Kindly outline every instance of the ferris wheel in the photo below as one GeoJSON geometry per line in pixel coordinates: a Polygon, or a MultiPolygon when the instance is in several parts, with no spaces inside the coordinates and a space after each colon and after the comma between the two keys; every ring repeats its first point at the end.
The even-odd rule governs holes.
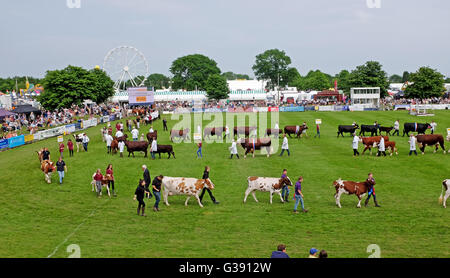
{"type": "Polygon", "coordinates": [[[128,87],[138,87],[143,86],[146,79],[149,73],[148,63],[144,55],[139,50],[134,47],[128,46],[121,46],[110,50],[104,58],[103,69],[110,77],[114,82],[114,89],[117,91],[124,90],[128,87]]]}

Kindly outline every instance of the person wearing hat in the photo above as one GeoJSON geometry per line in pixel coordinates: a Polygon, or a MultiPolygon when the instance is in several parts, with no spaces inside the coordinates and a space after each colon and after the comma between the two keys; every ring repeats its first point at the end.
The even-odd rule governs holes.
{"type": "Polygon", "coordinates": [[[281,244],[277,246],[277,251],[273,251],[271,257],[272,258],[290,258],[288,254],[286,252],[286,245],[282,244],[281,244]]]}
{"type": "Polygon", "coordinates": [[[309,257],[307,258],[318,258],[317,252],[318,254],[319,250],[315,248],[311,248],[310,251],[309,257]]]}

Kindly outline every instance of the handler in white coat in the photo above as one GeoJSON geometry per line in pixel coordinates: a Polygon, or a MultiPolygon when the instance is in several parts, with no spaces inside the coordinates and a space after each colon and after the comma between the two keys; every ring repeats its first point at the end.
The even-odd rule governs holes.
{"type": "Polygon", "coordinates": [[[415,136],[413,135],[415,134],[411,134],[410,136],[410,140],[408,141],[410,145],[410,149],[409,156],[411,156],[413,152],[414,152],[417,157],[416,144],[416,142],[417,140],[415,136]]]}
{"type": "Polygon", "coordinates": [[[279,156],[282,156],[285,150],[286,151],[287,151],[289,157],[290,155],[290,154],[288,142],[288,137],[287,139],[286,134],[283,135],[282,150],[279,156]]]}
{"type": "Polygon", "coordinates": [[[354,136],[353,138],[352,145],[354,154],[352,155],[354,156],[358,155],[359,157],[360,153],[358,151],[358,144],[360,140],[358,136],[357,136],[355,132],[353,135],[354,136]]]}
{"type": "Polygon", "coordinates": [[[232,144],[230,148],[229,149],[231,154],[230,159],[234,158],[233,157],[233,155],[236,155],[239,160],[239,157],[237,149],[237,144],[235,140],[233,138],[232,143],[232,144]]]}
{"type": "Polygon", "coordinates": [[[379,143],[378,146],[378,151],[377,156],[381,156],[382,153],[385,157],[386,156],[385,147],[385,141],[383,136],[382,135],[379,143]]]}
{"type": "Polygon", "coordinates": [[[151,144],[151,150],[150,148],[151,154],[151,156],[153,160],[155,159],[155,155],[157,151],[157,142],[156,138],[153,138],[153,140],[151,144]]]}

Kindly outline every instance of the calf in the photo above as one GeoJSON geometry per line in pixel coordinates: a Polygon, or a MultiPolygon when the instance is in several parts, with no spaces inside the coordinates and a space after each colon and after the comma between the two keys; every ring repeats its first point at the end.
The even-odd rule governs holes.
{"type": "Polygon", "coordinates": [[[43,160],[43,154],[44,148],[42,148],[38,151],[36,151],[36,152],[38,156],[38,158],[40,162],[41,164],[43,160]]]}
{"type": "Polygon", "coordinates": [[[427,135],[423,134],[425,135],[417,135],[417,141],[419,145],[419,147],[423,155],[426,146],[435,146],[434,154],[438,150],[439,146],[440,145],[445,155],[446,152],[444,144],[444,139],[442,135],[438,134],[431,134],[427,135]]]}
{"type": "Polygon", "coordinates": [[[398,151],[396,147],[396,143],[393,141],[385,141],[385,148],[390,150],[390,156],[392,156],[395,151],[396,156],[397,154],[398,156],[398,151]]]}
{"type": "Polygon", "coordinates": [[[381,132],[385,132],[387,134],[385,135],[390,135],[391,130],[392,132],[393,127],[388,127],[380,126],[379,128],[380,134],[381,136],[381,132]]]}
{"type": "Polygon", "coordinates": [[[301,138],[300,137],[304,130],[308,129],[308,127],[303,125],[299,125],[301,126],[285,126],[284,129],[284,133],[291,137],[291,134],[295,134],[297,138],[301,138]]]}
{"type": "Polygon", "coordinates": [[[259,177],[253,176],[247,178],[248,183],[248,187],[245,193],[244,201],[242,202],[246,203],[247,197],[251,192],[256,202],[258,202],[254,191],[270,192],[270,204],[272,204],[273,194],[276,193],[280,196],[281,203],[285,203],[281,195],[281,189],[286,185],[292,185],[291,181],[288,177],[284,178],[279,178],[259,177]]]}
{"type": "Polygon", "coordinates": [[[450,179],[447,179],[443,181],[442,185],[442,189],[441,194],[439,198],[439,203],[444,205],[443,206],[445,209],[446,207],[446,201],[450,195],[450,179]],[[444,190],[445,192],[445,197],[444,194],[444,190]]]}
{"type": "Polygon", "coordinates": [[[283,134],[283,130],[281,129],[273,129],[270,128],[266,129],[266,135],[269,136],[273,135],[277,137],[278,137],[278,136],[283,134]]]}
{"type": "Polygon", "coordinates": [[[378,134],[378,130],[379,126],[375,125],[361,125],[361,129],[359,133],[360,136],[362,132],[363,136],[365,136],[365,132],[370,132],[371,134],[371,136],[377,136],[378,134]]]}
{"type": "Polygon", "coordinates": [[[340,198],[343,193],[349,195],[355,194],[358,197],[359,201],[357,205],[358,208],[362,207],[361,206],[361,202],[362,198],[374,184],[375,184],[373,180],[367,180],[364,182],[345,181],[340,179],[333,181],[333,186],[335,187],[336,191],[335,195],[333,196],[335,197],[336,205],[341,209],[340,198]]]}
{"type": "Polygon", "coordinates": [[[48,160],[45,160],[41,162],[41,170],[43,171],[45,180],[49,185],[51,182],[51,177],[52,173],[56,171],[56,167],[55,167],[54,163],[48,160]]]}
{"type": "Polygon", "coordinates": [[[169,207],[168,198],[169,195],[187,195],[187,198],[185,202],[186,207],[191,196],[194,196],[197,200],[200,207],[204,207],[201,202],[199,196],[203,188],[207,188],[211,190],[214,189],[214,185],[210,179],[182,178],[184,177],[163,177],[162,182],[164,189],[163,196],[165,204],[169,207]]]}
{"type": "Polygon", "coordinates": [[[114,139],[111,143],[111,154],[113,154],[117,153],[118,149],[118,141],[115,137],[114,139]]]}
{"type": "MultiPolygon", "coordinates": [[[[110,195],[110,191],[108,185],[108,181],[112,178],[108,175],[104,175],[102,181],[102,188],[105,187],[106,187],[107,191],[109,197],[111,197],[110,195]]],[[[96,181],[95,182],[94,178],[96,174],[95,171],[93,175],[92,174],[92,179],[91,183],[92,187],[92,192],[97,192],[96,181]]],[[[99,193],[100,197],[102,194],[102,189],[99,193]]]]}

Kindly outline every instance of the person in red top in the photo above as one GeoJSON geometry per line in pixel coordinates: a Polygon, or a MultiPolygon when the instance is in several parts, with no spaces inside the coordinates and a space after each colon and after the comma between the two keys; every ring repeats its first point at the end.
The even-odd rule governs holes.
{"type": "Polygon", "coordinates": [[[102,185],[103,176],[100,169],[97,169],[97,170],[94,176],[94,179],[96,183],[97,192],[97,196],[100,198],[101,197],[102,185]]]}
{"type": "Polygon", "coordinates": [[[117,123],[116,124],[116,129],[118,132],[121,128],[121,126],[119,122],[117,123]]]}
{"type": "Polygon", "coordinates": [[[74,151],[73,146],[73,141],[72,143],[71,139],[69,139],[67,144],[69,152],[69,156],[73,156],[73,149],[74,151]]]}
{"type": "Polygon", "coordinates": [[[118,196],[115,193],[114,181],[113,170],[112,164],[107,165],[106,174],[108,181],[108,188],[111,189],[112,187],[112,192],[114,196],[118,196]]]}
{"type": "Polygon", "coordinates": [[[63,142],[61,142],[59,146],[60,157],[63,158],[63,154],[65,146],[63,142]]]}

